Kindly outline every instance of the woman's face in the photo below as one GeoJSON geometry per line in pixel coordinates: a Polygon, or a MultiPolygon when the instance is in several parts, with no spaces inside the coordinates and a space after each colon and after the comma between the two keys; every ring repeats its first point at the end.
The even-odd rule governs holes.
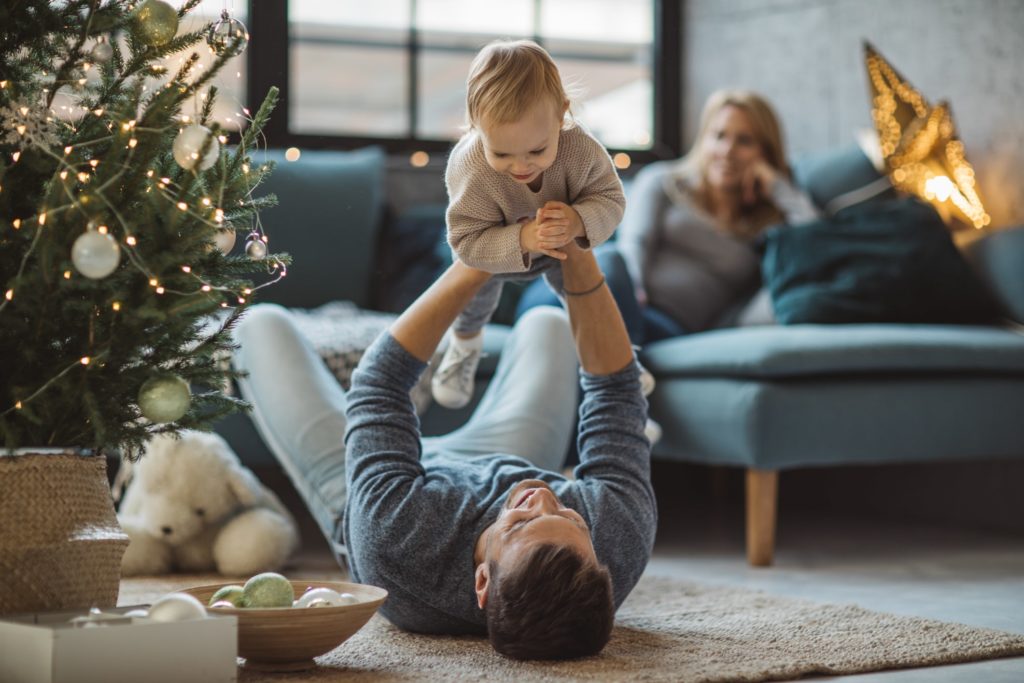
{"type": "Polygon", "coordinates": [[[745,172],[751,163],[762,156],[762,147],[756,136],[754,127],[747,113],[739,107],[728,105],[718,111],[711,119],[707,130],[701,142],[707,183],[713,188],[723,190],[737,190],[741,188],[745,172]]]}

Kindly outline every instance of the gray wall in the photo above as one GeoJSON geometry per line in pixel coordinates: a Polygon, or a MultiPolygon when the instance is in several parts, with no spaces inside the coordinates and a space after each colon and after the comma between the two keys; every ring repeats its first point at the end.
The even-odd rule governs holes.
{"type": "Polygon", "coordinates": [[[976,172],[983,201],[996,227],[1024,223],[1024,0],[686,0],[683,16],[683,48],[684,140],[688,145],[694,136],[702,104],[709,93],[721,87],[747,87],[765,94],[776,106],[786,128],[790,155],[851,144],[856,128],[871,128],[868,88],[862,57],[861,40],[868,39],[930,102],[949,99],[960,136],[976,172]]]}

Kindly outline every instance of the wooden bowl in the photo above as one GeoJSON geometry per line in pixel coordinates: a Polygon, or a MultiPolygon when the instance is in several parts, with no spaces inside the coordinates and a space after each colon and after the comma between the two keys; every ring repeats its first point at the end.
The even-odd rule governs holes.
{"type": "MultiPolygon", "coordinates": [[[[297,598],[310,587],[323,587],[354,595],[358,601],[354,604],[332,607],[297,608],[291,607],[267,608],[206,608],[210,613],[235,615],[238,621],[238,655],[246,659],[246,667],[262,670],[293,671],[315,667],[314,657],[327,653],[345,641],[366,624],[387,597],[387,591],[377,587],[356,583],[313,580],[291,580],[297,598]]],[[[216,590],[232,583],[224,583],[188,588],[181,591],[193,595],[206,606],[216,590]]]]}

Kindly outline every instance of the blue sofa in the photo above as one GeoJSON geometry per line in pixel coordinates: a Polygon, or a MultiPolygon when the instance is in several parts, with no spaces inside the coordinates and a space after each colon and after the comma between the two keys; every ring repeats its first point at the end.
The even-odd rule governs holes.
{"type": "MultiPolygon", "coordinates": [[[[747,471],[747,555],[752,566],[772,563],[779,472],[788,469],[841,465],[966,459],[1014,458],[1024,456],[1024,327],[1024,228],[996,232],[972,243],[965,254],[1006,311],[1007,324],[982,326],[905,324],[787,325],[718,329],[648,345],[640,357],[659,382],[650,399],[652,417],[661,423],[665,435],[653,450],[654,458],[740,467],[747,471]]],[[[261,216],[275,250],[291,252],[296,260],[286,281],[264,291],[263,300],[306,309],[343,298],[366,308],[400,310],[444,265],[442,205],[408,207],[399,212],[385,210],[386,160],[378,149],[349,152],[305,152],[297,163],[284,162],[281,152],[268,153],[279,165],[264,189],[277,194],[281,204],[261,216]]],[[[801,160],[795,168],[797,178],[819,205],[878,176],[855,148],[801,160]]],[[[273,462],[246,416],[237,414],[217,427],[249,465],[273,462]]],[[[425,434],[444,433],[465,419],[473,405],[459,412],[430,407],[422,417],[425,434]]],[[[508,328],[492,324],[486,336],[489,355],[480,368],[478,396],[492,374],[508,328]]]]}

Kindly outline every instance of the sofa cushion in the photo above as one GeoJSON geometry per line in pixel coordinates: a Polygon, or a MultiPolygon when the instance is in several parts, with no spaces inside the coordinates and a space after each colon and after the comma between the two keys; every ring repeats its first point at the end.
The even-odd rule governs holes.
{"type": "Polygon", "coordinates": [[[402,312],[428,287],[434,282],[451,262],[450,251],[445,239],[445,204],[425,204],[413,206],[389,221],[382,231],[378,252],[378,265],[375,278],[373,305],[380,311],[402,312]]]}
{"type": "Polygon", "coordinates": [[[381,148],[370,147],[349,152],[323,151],[304,151],[297,161],[287,162],[281,150],[268,150],[267,159],[276,162],[277,166],[265,183],[258,188],[258,195],[276,194],[280,204],[261,212],[260,217],[274,251],[289,253],[293,259],[286,278],[260,292],[260,300],[291,307],[312,308],[334,300],[349,300],[361,307],[370,307],[369,294],[378,230],[383,212],[384,154],[381,148]]]}
{"type": "Polygon", "coordinates": [[[846,210],[834,217],[798,225],[773,227],[766,232],[762,272],[765,283],[770,292],[777,321],[788,324],[806,323],[908,322],[921,323],[981,323],[994,321],[1001,313],[1000,307],[957,249],[940,217],[931,206],[910,198],[861,205],[846,210]]]}
{"type": "Polygon", "coordinates": [[[1007,313],[1019,323],[1024,323],[1024,242],[1024,225],[992,232],[969,245],[965,254],[985,283],[995,295],[1007,313]]]}
{"type": "Polygon", "coordinates": [[[856,143],[845,147],[803,155],[794,160],[792,167],[794,179],[798,185],[804,189],[819,208],[826,209],[836,199],[844,196],[849,198],[850,203],[862,196],[864,201],[878,201],[895,197],[895,192],[891,186],[877,185],[882,176],[856,143]],[[856,194],[861,190],[867,190],[861,195],[856,194]],[[876,186],[881,189],[875,191],[876,186]]]}
{"type": "Polygon", "coordinates": [[[649,344],[641,353],[641,360],[661,382],[672,377],[714,377],[780,379],[819,376],[898,374],[985,373],[1024,375],[1024,332],[994,327],[876,324],[818,325],[769,326],[711,331],[649,344]]]}

